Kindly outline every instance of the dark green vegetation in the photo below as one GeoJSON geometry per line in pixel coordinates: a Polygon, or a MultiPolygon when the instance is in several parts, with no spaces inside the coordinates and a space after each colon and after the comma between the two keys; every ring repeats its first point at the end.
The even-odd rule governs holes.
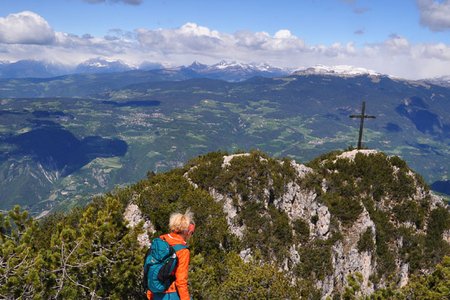
{"type": "MultiPolygon", "coordinates": [[[[91,195],[104,192],[116,186],[134,182],[143,178],[148,170],[159,172],[183,165],[192,157],[218,150],[230,151],[258,149],[276,157],[288,157],[301,161],[307,161],[323,153],[355,145],[358,134],[358,123],[347,116],[359,112],[362,99],[367,102],[367,112],[378,119],[367,121],[363,139],[366,146],[402,157],[429,182],[445,182],[450,171],[449,135],[450,125],[449,105],[450,89],[383,77],[341,77],[322,75],[307,75],[278,78],[256,78],[237,83],[208,79],[177,80],[189,78],[189,74],[182,74],[167,71],[158,73],[138,72],[86,75],[75,75],[46,79],[27,79],[1,80],[0,139],[0,208],[11,209],[14,204],[20,204],[34,214],[57,207],[66,209],[78,203],[85,203],[91,195]]],[[[339,210],[339,199],[332,195],[327,201],[332,202],[335,210],[339,210]]]]}
{"type": "MultiPolygon", "coordinates": [[[[375,299],[402,299],[419,298],[442,299],[449,295],[450,269],[450,245],[441,239],[443,232],[450,229],[450,213],[443,205],[431,209],[429,195],[414,197],[417,190],[427,191],[420,177],[412,172],[403,160],[380,153],[367,155],[357,154],[353,160],[337,157],[341,152],[332,152],[310,162],[312,168],[306,177],[300,177],[289,159],[276,160],[258,151],[236,155],[228,163],[223,165],[225,152],[213,152],[189,161],[185,166],[160,174],[149,172],[146,178],[131,186],[115,190],[111,193],[94,199],[84,208],[76,208],[66,213],[52,214],[37,221],[17,208],[0,217],[0,293],[2,297],[46,299],[91,298],[136,299],[142,295],[140,280],[143,256],[147,250],[138,245],[137,235],[142,232],[142,223],[134,229],[127,228],[123,216],[126,206],[133,201],[154,226],[156,236],[167,231],[167,223],[170,213],[191,208],[195,215],[197,230],[190,244],[192,258],[190,276],[191,290],[194,299],[319,299],[322,293],[315,283],[333,275],[333,247],[342,241],[364,208],[375,224],[374,232],[369,228],[362,233],[357,244],[358,252],[371,252],[378,268],[370,281],[382,284],[370,298],[375,299]],[[319,191],[315,199],[325,204],[331,212],[330,234],[327,239],[313,238],[309,225],[319,222],[318,217],[307,220],[301,218],[293,219],[276,202],[287,192],[289,184],[297,184],[307,191],[319,191]],[[402,289],[396,288],[395,259],[409,263],[413,279],[402,289]],[[210,195],[214,191],[227,196],[236,210],[235,224],[228,224],[224,200],[215,199],[210,195]],[[299,251],[299,262],[294,262],[287,258],[292,245],[299,251]],[[232,233],[230,225],[241,228],[243,234],[241,238],[232,233]],[[243,251],[250,254],[247,264],[238,256],[243,251]],[[429,276],[420,275],[422,270],[434,270],[429,276]],[[286,264],[287,269],[281,273],[280,266],[286,264]],[[324,180],[327,186],[325,191],[320,185],[324,180]]],[[[348,275],[346,287],[333,290],[332,299],[355,299],[359,297],[363,278],[360,273],[348,275]]]]}

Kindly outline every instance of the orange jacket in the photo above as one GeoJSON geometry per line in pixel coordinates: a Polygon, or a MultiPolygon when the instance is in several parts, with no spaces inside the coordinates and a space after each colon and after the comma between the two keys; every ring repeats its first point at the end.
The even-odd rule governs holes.
{"type": "MultiPolygon", "coordinates": [[[[175,275],[176,279],[171,285],[164,293],[170,293],[177,292],[181,300],[190,300],[190,297],[188,289],[188,271],[190,259],[190,252],[188,248],[182,249],[175,253],[177,254],[178,264],[175,271],[175,275]]],[[[172,233],[161,235],[160,238],[166,241],[171,246],[179,244],[186,245],[186,241],[184,240],[182,236],[176,233],[172,232],[172,233]]],[[[147,299],[152,300],[153,298],[151,291],[147,291],[147,299]]]]}

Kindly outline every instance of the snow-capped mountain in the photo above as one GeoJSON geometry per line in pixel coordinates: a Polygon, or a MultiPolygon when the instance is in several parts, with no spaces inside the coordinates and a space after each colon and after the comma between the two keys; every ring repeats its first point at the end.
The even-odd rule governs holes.
{"type": "Polygon", "coordinates": [[[119,60],[109,60],[102,58],[94,58],[83,62],[75,66],[67,66],[60,64],[31,60],[23,60],[15,62],[10,62],[4,61],[0,62],[0,78],[46,78],[69,74],[102,73],[110,73],[134,70],[151,71],[158,70],[162,71],[179,72],[185,75],[184,78],[195,78],[204,77],[232,81],[242,81],[257,76],[270,77],[290,75],[291,70],[274,67],[267,64],[248,64],[236,62],[230,62],[222,61],[216,64],[208,65],[195,61],[190,66],[170,67],[166,67],[160,63],[150,62],[144,62],[138,66],[131,65],[119,60]]]}
{"type": "Polygon", "coordinates": [[[347,76],[356,76],[363,75],[380,76],[383,74],[368,69],[346,65],[329,66],[321,65],[317,65],[315,66],[297,70],[292,74],[297,75],[306,75],[315,74],[326,75],[347,76]]]}
{"type": "Polygon", "coordinates": [[[222,61],[216,64],[208,65],[195,61],[190,65],[182,68],[182,70],[187,71],[195,72],[201,77],[215,78],[230,81],[242,81],[256,76],[269,77],[283,76],[291,74],[290,70],[274,67],[267,64],[249,64],[237,62],[232,62],[222,61]]]}
{"type": "MultiPolygon", "coordinates": [[[[131,65],[119,60],[109,60],[102,58],[93,58],[74,66],[69,66],[41,61],[29,60],[25,60],[14,62],[0,62],[0,78],[46,78],[69,74],[104,73],[114,73],[135,70],[154,72],[170,72],[170,74],[178,74],[179,79],[199,78],[203,77],[208,78],[224,80],[233,82],[246,80],[253,77],[274,77],[292,75],[309,75],[314,74],[323,75],[346,76],[355,76],[362,75],[381,76],[382,74],[368,69],[344,65],[332,66],[318,65],[311,67],[297,69],[281,68],[270,65],[266,63],[249,63],[220,61],[219,63],[208,65],[195,61],[188,66],[168,67],[156,62],[144,62],[138,66],[131,65]]],[[[450,76],[447,77],[438,78],[427,80],[431,83],[450,86],[450,76]]]]}
{"type": "Polygon", "coordinates": [[[252,63],[248,64],[236,62],[228,62],[224,60],[216,64],[210,66],[211,69],[225,70],[236,69],[245,70],[249,70],[263,72],[288,72],[284,69],[283,69],[271,66],[265,63],[256,64],[252,63]]]}
{"type": "Polygon", "coordinates": [[[423,80],[429,83],[437,85],[446,87],[450,87],[450,75],[446,75],[448,76],[443,76],[432,78],[423,80]]]}
{"type": "Polygon", "coordinates": [[[104,73],[121,72],[136,69],[136,67],[131,66],[119,60],[109,61],[111,60],[106,60],[102,58],[93,58],[95,59],[90,59],[80,64],[75,68],[74,73],[104,73]]]}

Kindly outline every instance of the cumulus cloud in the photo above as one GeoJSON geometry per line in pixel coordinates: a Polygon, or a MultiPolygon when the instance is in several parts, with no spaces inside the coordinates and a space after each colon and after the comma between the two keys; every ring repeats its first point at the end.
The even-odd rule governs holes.
{"type": "Polygon", "coordinates": [[[217,31],[192,23],[188,23],[176,29],[158,29],[154,30],[144,29],[139,29],[136,31],[138,40],[142,48],[151,51],[158,51],[169,57],[178,60],[182,57],[194,57],[198,60],[206,61],[202,57],[207,58],[208,61],[215,61],[225,59],[246,59],[260,57],[265,57],[266,59],[282,57],[290,53],[301,52],[305,50],[305,43],[286,29],[280,30],[272,36],[265,32],[260,32],[240,31],[234,34],[221,33],[217,31]]]}
{"type": "Polygon", "coordinates": [[[4,18],[0,18],[0,43],[13,44],[52,44],[55,38],[55,33],[46,20],[34,12],[28,11],[24,11],[16,14],[11,14],[4,18]]]}
{"type": "Polygon", "coordinates": [[[407,39],[395,34],[391,34],[388,40],[386,40],[384,44],[389,51],[394,54],[404,53],[408,53],[410,50],[410,45],[408,40],[407,39]]]}
{"type": "Polygon", "coordinates": [[[139,5],[144,1],[142,0],[84,0],[85,2],[93,4],[100,3],[106,3],[104,2],[115,3],[122,2],[126,4],[135,5],[139,5]]]}
{"type": "Polygon", "coordinates": [[[450,61],[450,46],[443,43],[439,43],[437,44],[425,44],[418,46],[413,49],[413,53],[415,57],[421,57],[430,59],[434,59],[444,61],[450,61]]]}
{"type": "Polygon", "coordinates": [[[180,53],[185,53],[186,55],[190,53],[203,53],[207,55],[220,49],[217,49],[224,46],[223,41],[227,39],[226,35],[221,34],[206,27],[200,26],[194,23],[186,23],[186,24],[177,29],[156,29],[158,30],[140,29],[136,30],[137,38],[140,44],[144,49],[160,51],[167,54],[180,53]]]}
{"type": "Polygon", "coordinates": [[[450,30],[450,1],[448,0],[441,1],[431,0],[417,0],[417,4],[420,12],[420,22],[423,26],[427,27],[433,31],[443,31],[450,30]]]}

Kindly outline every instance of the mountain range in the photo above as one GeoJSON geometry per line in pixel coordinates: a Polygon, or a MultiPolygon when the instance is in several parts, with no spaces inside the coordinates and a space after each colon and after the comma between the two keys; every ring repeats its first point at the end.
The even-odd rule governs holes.
{"type": "Polygon", "coordinates": [[[121,61],[113,61],[100,58],[93,58],[76,65],[72,66],[49,62],[32,60],[22,60],[15,62],[0,62],[0,78],[48,78],[73,74],[88,74],[113,73],[131,71],[142,71],[157,70],[161,71],[186,73],[190,77],[204,77],[220,79],[231,81],[241,81],[256,76],[263,76],[270,77],[291,74],[291,69],[273,67],[266,64],[248,64],[222,61],[216,64],[210,65],[202,64],[195,61],[190,66],[167,67],[159,63],[145,62],[137,66],[129,65],[121,61]]]}
{"type": "Polygon", "coordinates": [[[0,193],[2,197],[1,208],[10,208],[15,204],[20,204],[35,213],[87,203],[93,195],[107,191],[115,186],[137,181],[149,172],[161,172],[181,165],[192,157],[220,149],[232,152],[243,150],[260,149],[276,157],[289,157],[301,162],[310,160],[320,154],[357,145],[359,122],[348,116],[360,113],[362,100],[366,102],[367,113],[377,117],[372,120],[367,120],[363,137],[364,146],[400,156],[430,184],[436,191],[449,194],[450,138],[450,88],[427,81],[415,81],[405,80],[362,69],[343,66],[333,68],[321,66],[284,73],[279,69],[266,66],[252,67],[236,63],[221,63],[210,67],[197,63],[185,67],[103,73],[76,74],[47,78],[14,78],[0,80],[0,193]],[[265,76],[254,76],[266,71],[265,76]]]}
{"type": "MultiPolygon", "coordinates": [[[[290,75],[294,73],[301,74],[324,74],[342,76],[351,76],[364,74],[375,75],[384,75],[375,71],[363,68],[344,65],[331,66],[317,65],[310,67],[294,67],[287,68],[277,67],[264,63],[245,63],[221,61],[215,64],[209,65],[195,61],[190,65],[173,67],[161,63],[144,61],[138,65],[131,65],[119,60],[108,60],[100,58],[92,58],[76,65],[69,65],[53,62],[33,60],[21,60],[13,62],[5,61],[0,61],[0,79],[25,78],[50,78],[58,76],[81,74],[90,74],[113,73],[132,71],[144,71],[157,70],[161,72],[175,72],[186,73],[187,78],[201,77],[212,78],[230,81],[242,81],[256,76],[271,77],[290,75]]],[[[424,78],[423,81],[437,85],[450,86],[450,75],[431,78],[424,78]]]]}

